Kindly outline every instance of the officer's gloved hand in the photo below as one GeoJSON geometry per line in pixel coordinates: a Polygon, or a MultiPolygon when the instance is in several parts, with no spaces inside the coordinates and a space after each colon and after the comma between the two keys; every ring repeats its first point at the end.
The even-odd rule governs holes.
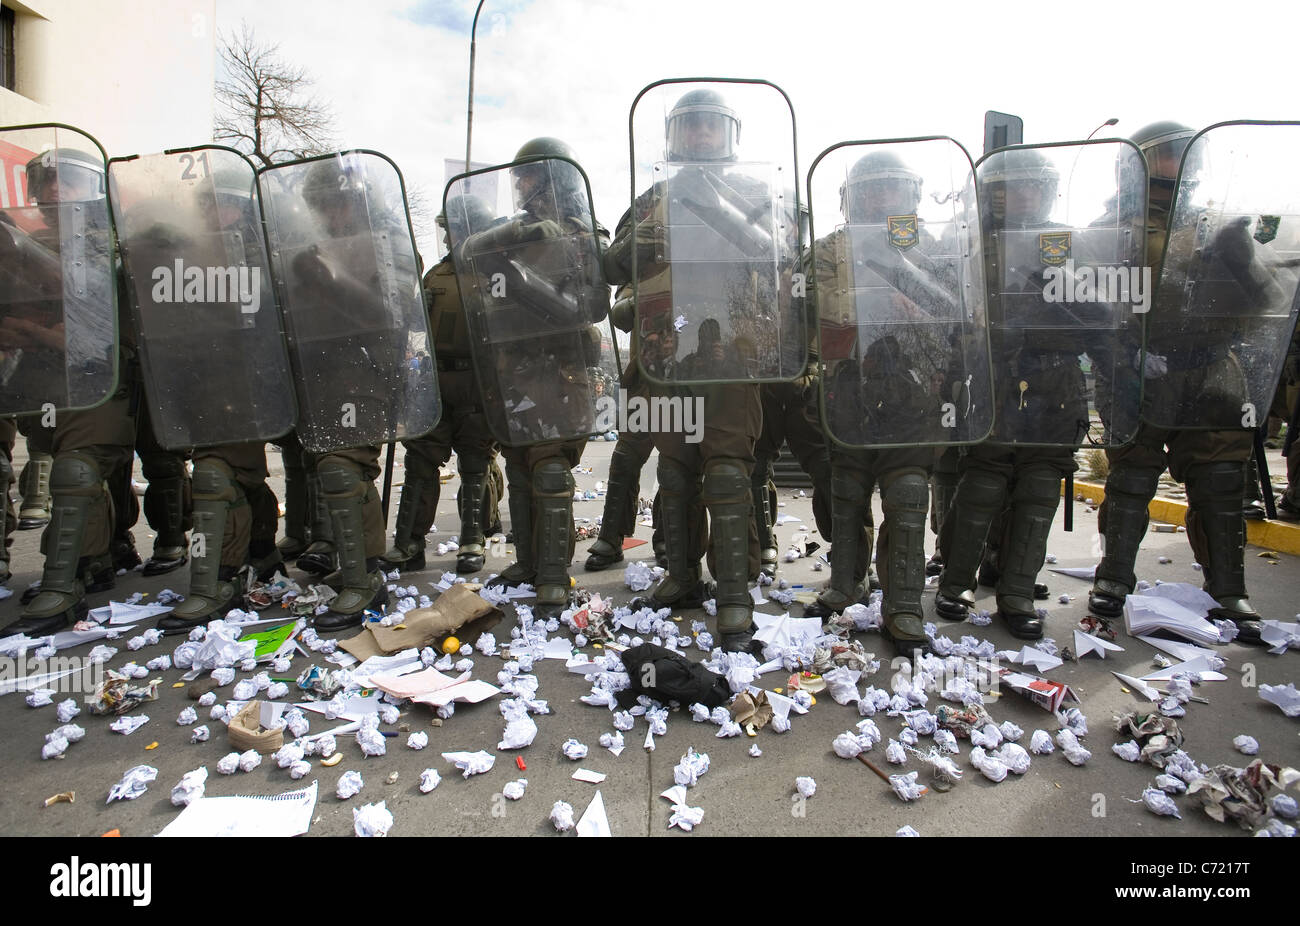
{"type": "Polygon", "coordinates": [[[1140,350],[1134,357],[1134,368],[1141,370],[1145,379],[1155,379],[1164,376],[1168,371],[1167,357],[1152,353],[1143,354],[1140,350]]]}
{"type": "Polygon", "coordinates": [[[1255,247],[1248,229],[1250,219],[1243,216],[1235,219],[1220,229],[1215,238],[1214,251],[1226,265],[1236,273],[1247,269],[1253,260],[1255,247]]]}
{"type": "Polygon", "coordinates": [[[531,223],[518,222],[517,241],[537,241],[564,236],[564,228],[557,222],[549,219],[531,223]]]}
{"type": "Polygon", "coordinates": [[[308,286],[328,286],[333,284],[335,278],[332,270],[320,255],[315,245],[298,253],[292,261],[292,268],[299,281],[308,286]]]}

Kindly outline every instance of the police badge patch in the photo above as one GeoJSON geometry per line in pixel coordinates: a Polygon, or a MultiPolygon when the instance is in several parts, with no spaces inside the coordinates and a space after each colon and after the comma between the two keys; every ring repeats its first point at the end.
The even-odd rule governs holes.
{"type": "Polygon", "coordinates": [[[1071,232],[1049,232],[1041,233],[1039,237],[1041,263],[1047,266],[1063,266],[1071,254],[1071,232]]]}
{"type": "Polygon", "coordinates": [[[887,223],[890,244],[899,249],[907,249],[917,244],[919,239],[918,230],[918,220],[915,214],[888,216],[887,223]]]}
{"type": "Polygon", "coordinates": [[[1259,215],[1255,231],[1253,236],[1256,241],[1262,244],[1267,244],[1276,238],[1280,222],[1280,216],[1274,215],[1259,215]]]}

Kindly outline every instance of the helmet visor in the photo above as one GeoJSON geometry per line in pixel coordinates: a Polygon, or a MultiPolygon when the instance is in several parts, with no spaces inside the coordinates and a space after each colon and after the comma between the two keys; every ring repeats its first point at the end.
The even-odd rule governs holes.
{"type": "Polygon", "coordinates": [[[738,143],[739,125],[733,116],[716,107],[695,107],[684,110],[675,111],[669,118],[667,130],[667,145],[670,158],[680,160],[721,160],[733,157],[738,143]]]}
{"type": "Polygon", "coordinates": [[[105,197],[104,174],[88,166],[56,158],[41,158],[28,165],[26,172],[28,198],[31,202],[42,204],[97,201],[105,197]]]}

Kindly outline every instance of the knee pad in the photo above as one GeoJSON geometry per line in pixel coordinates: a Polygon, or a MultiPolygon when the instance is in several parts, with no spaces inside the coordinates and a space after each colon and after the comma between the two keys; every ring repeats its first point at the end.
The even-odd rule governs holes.
{"type": "Polygon", "coordinates": [[[729,459],[716,459],[708,462],[705,468],[702,486],[702,497],[706,504],[719,502],[742,501],[752,501],[751,481],[742,462],[729,459]]]}
{"type": "Polygon", "coordinates": [[[907,472],[897,476],[882,486],[882,504],[894,508],[924,512],[929,502],[929,483],[924,473],[919,471],[907,472]]]}
{"type": "Polygon", "coordinates": [[[1151,468],[1139,468],[1120,465],[1110,471],[1106,484],[1107,493],[1126,495],[1144,499],[1148,502],[1155,496],[1158,487],[1161,471],[1151,468]]]}
{"type": "Polygon", "coordinates": [[[55,457],[50,474],[50,494],[83,495],[95,496],[99,494],[103,478],[96,461],[88,455],[75,451],[67,453],[61,453],[55,457]]]}
{"type": "Polygon", "coordinates": [[[1013,496],[1016,501],[1055,506],[1060,499],[1061,473],[1054,468],[1046,466],[1036,466],[1018,473],[1013,496]]]}
{"type": "Polygon", "coordinates": [[[561,496],[572,497],[575,484],[572,473],[565,460],[558,458],[549,458],[542,461],[533,469],[532,482],[534,493],[539,496],[557,497],[561,496]]]}
{"type": "Polygon", "coordinates": [[[359,467],[341,462],[329,461],[318,464],[317,473],[323,493],[328,496],[338,497],[365,496],[367,484],[363,479],[359,467]]]}
{"type": "Polygon", "coordinates": [[[1234,498],[1239,501],[1243,494],[1246,464],[1241,461],[1219,461],[1190,467],[1187,473],[1187,486],[1189,502],[1205,499],[1215,499],[1234,498]]]}
{"type": "Polygon", "coordinates": [[[1006,489],[1006,479],[980,469],[970,469],[963,476],[959,484],[959,491],[966,495],[968,502],[980,507],[1000,510],[1003,503],[1006,489]]]}
{"type": "Polygon", "coordinates": [[[193,475],[193,496],[196,501],[220,501],[233,502],[239,495],[233,469],[224,461],[212,458],[206,458],[195,463],[193,475]]]}
{"type": "Polygon", "coordinates": [[[162,451],[145,453],[140,454],[142,475],[149,482],[166,479],[184,479],[187,473],[185,460],[180,454],[162,451]]]}
{"type": "Polygon", "coordinates": [[[660,455],[657,471],[658,479],[662,488],[666,491],[682,494],[688,494],[693,490],[695,479],[694,473],[673,459],[660,455]]]}
{"type": "Polygon", "coordinates": [[[618,441],[611,455],[610,469],[612,473],[615,469],[622,468],[632,472],[639,472],[648,456],[643,457],[637,453],[633,452],[631,448],[625,447],[623,441],[618,441]]]}
{"type": "Polygon", "coordinates": [[[468,475],[486,476],[489,466],[489,458],[484,455],[457,451],[457,471],[463,477],[468,475]]]}
{"type": "Polygon", "coordinates": [[[869,503],[869,497],[864,485],[853,473],[832,465],[831,484],[832,499],[836,502],[857,506],[862,506],[869,503]]]}

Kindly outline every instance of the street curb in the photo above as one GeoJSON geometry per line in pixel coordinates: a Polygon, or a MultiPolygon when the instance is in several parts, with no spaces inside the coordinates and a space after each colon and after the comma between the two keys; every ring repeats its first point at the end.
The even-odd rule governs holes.
{"type": "MultiPolygon", "coordinates": [[[[1246,520],[1246,537],[1249,544],[1287,554],[1300,555],[1300,525],[1277,521],[1256,521],[1246,520]]],[[[1152,520],[1179,525],[1185,525],[1187,502],[1157,497],[1149,504],[1149,514],[1152,520]]],[[[1094,504],[1100,505],[1105,496],[1104,486],[1100,484],[1076,481],[1073,486],[1076,496],[1081,495],[1092,500],[1094,504]]]]}

